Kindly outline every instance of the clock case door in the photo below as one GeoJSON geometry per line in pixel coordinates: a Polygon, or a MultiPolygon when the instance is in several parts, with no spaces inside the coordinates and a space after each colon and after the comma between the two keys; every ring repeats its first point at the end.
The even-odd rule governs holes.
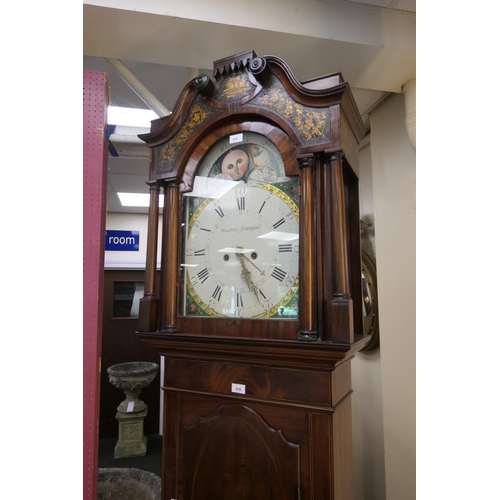
{"type": "MultiPolygon", "coordinates": [[[[253,224],[261,226],[260,231],[265,226],[272,230],[271,222],[277,222],[272,218],[276,216],[271,208],[274,199],[283,204],[281,208],[292,206],[287,211],[287,215],[291,215],[293,220],[289,222],[284,220],[278,221],[275,225],[281,224],[279,229],[290,227],[296,227],[297,220],[292,210],[298,210],[292,196],[297,202],[299,198],[298,175],[299,173],[294,156],[288,154],[281,173],[287,176],[273,179],[275,184],[266,184],[267,189],[257,188],[251,183],[252,176],[257,173],[260,167],[252,169],[252,161],[249,162],[247,174],[251,174],[247,182],[230,181],[230,185],[236,186],[220,198],[222,205],[218,205],[218,212],[211,206],[214,202],[210,199],[192,197],[192,175],[187,176],[184,186],[190,183],[187,188],[180,190],[181,195],[187,192],[189,198],[200,204],[197,211],[191,208],[189,215],[193,215],[193,219],[201,220],[204,226],[199,235],[204,242],[211,237],[212,245],[217,245],[217,250],[223,247],[241,245],[246,241],[246,246],[257,245],[265,256],[265,249],[273,245],[262,244],[269,240],[257,240],[253,238],[253,224]],[[251,229],[236,236],[225,237],[223,233],[218,233],[205,238],[214,227],[231,231],[243,224],[242,219],[251,229]],[[246,200],[242,202],[236,199],[236,194],[244,192],[246,200]],[[267,206],[258,214],[259,207],[266,198],[267,206]],[[245,210],[237,210],[239,202],[245,205],[245,210]],[[245,240],[246,232],[251,234],[245,240]]],[[[274,146],[274,153],[281,158],[281,151],[294,151],[294,145],[283,131],[269,124],[261,122],[252,122],[252,132],[248,133],[247,129],[250,123],[236,123],[231,127],[218,128],[209,135],[203,146],[197,146],[193,154],[198,159],[198,148],[203,153],[207,144],[210,157],[210,162],[205,167],[205,160],[206,156],[202,156],[201,165],[205,173],[209,171],[217,170],[217,161],[213,163],[214,152],[224,149],[224,152],[237,150],[244,151],[240,148],[257,147],[261,155],[269,152],[270,147],[274,146]],[[231,148],[229,143],[233,138],[238,140],[231,148]],[[234,131],[228,135],[222,135],[228,130],[234,131]],[[280,150],[276,149],[276,144],[280,146],[280,150]]],[[[192,262],[203,263],[199,274],[191,273],[191,278],[197,278],[198,282],[196,287],[206,286],[212,287],[204,296],[211,298],[212,288],[217,285],[218,291],[223,284],[217,277],[213,280],[211,275],[217,275],[227,284],[227,279],[231,280],[231,272],[220,272],[234,264],[241,271],[236,257],[231,248],[227,248],[224,253],[206,250],[217,261],[212,263],[206,261],[204,256],[188,260],[192,262]],[[219,265],[219,273],[215,268],[219,265]],[[228,260],[223,262],[223,257],[228,260]]],[[[268,320],[247,318],[239,320],[240,324],[236,333],[242,337],[258,337],[266,334],[268,338],[294,338],[298,328],[298,320],[280,319],[276,313],[273,318],[268,320]],[[262,333],[265,328],[272,328],[273,332],[262,333]]],[[[190,301],[190,305],[199,304],[209,311],[209,315],[191,315],[181,307],[177,320],[177,330],[181,332],[200,333],[204,335],[218,335],[226,329],[228,317],[224,317],[219,313],[219,317],[210,317],[208,302],[202,303],[196,295],[196,288],[189,290],[197,298],[190,301]]],[[[259,258],[254,262],[247,256],[246,265],[254,271],[251,279],[259,283],[259,274],[256,270],[266,269],[263,287],[267,299],[272,292],[274,284],[281,284],[283,304],[295,297],[295,282],[298,275],[298,269],[294,271],[292,279],[280,266],[281,275],[276,272],[277,279],[273,279],[266,266],[266,259],[259,258]],[[286,282],[289,286],[283,285],[277,280],[287,278],[286,282]],[[256,268],[251,267],[255,263],[256,268]]],[[[181,261],[178,292],[182,301],[185,283],[190,270],[183,267],[185,257],[181,243],[180,248],[181,261]]],[[[193,230],[188,221],[186,214],[181,212],[184,224],[180,242],[186,242],[186,232],[193,230]]],[[[247,294],[241,293],[246,298],[241,302],[248,307],[251,302],[248,296],[253,293],[249,290],[247,294]]],[[[275,301],[269,315],[278,310],[278,305],[275,301]]],[[[186,200],[181,200],[181,206],[187,211],[186,200]]],[[[238,278],[235,284],[236,288],[240,286],[237,282],[242,281],[238,278]]],[[[259,250],[255,247],[259,257],[263,257],[259,250]]],[[[205,253],[205,246],[200,252],[205,253]]],[[[206,180],[214,180],[213,176],[206,180]]],[[[280,166],[276,165],[278,171],[280,166]]],[[[200,245],[195,248],[199,250],[200,245]]],[[[237,301],[233,300],[235,306],[237,301]]],[[[212,303],[216,302],[215,298],[212,303]]]]}
{"type": "Polygon", "coordinates": [[[296,80],[289,67],[275,56],[258,57],[252,50],[214,62],[214,79],[203,74],[189,82],[181,93],[171,115],[152,121],[151,133],[140,136],[151,149],[149,182],[151,197],[149,222],[145,293],[140,305],[139,332],[144,339],[189,336],[289,342],[318,341],[351,346],[363,340],[362,287],[357,166],[359,142],[364,134],[364,128],[348,85],[339,73],[301,83],[296,80]],[[272,319],[187,317],[179,315],[179,277],[181,245],[181,201],[183,193],[191,191],[198,167],[210,148],[221,138],[243,132],[259,133],[272,141],[282,156],[287,175],[299,177],[300,204],[299,319],[272,319]],[[160,295],[155,294],[156,247],[160,236],[162,245],[160,295]],[[159,194],[164,193],[163,234],[158,236],[159,194]]]}

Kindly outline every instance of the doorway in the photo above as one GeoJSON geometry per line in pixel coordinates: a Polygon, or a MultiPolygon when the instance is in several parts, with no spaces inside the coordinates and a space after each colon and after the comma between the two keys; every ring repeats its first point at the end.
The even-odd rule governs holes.
{"type": "MultiPolygon", "coordinates": [[[[106,369],[115,364],[136,361],[145,361],[154,362],[160,365],[160,357],[156,349],[145,344],[136,335],[138,320],[138,304],[143,295],[144,285],[144,270],[105,270],[104,275],[101,377],[99,427],[99,438],[118,438],[118,422],[115,418],[117,406],[125,399],[124,393],[110,384],[106,369]]],[[[148,413],[144,421],[144,435],[159,435],[160,405],[160,372],[152,383],[140,393],[140,398],[148,405],[148,413]]]]}

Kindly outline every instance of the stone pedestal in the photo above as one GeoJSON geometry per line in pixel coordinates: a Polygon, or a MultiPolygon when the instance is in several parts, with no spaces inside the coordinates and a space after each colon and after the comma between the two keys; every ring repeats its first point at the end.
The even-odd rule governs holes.
{"type": "Polygon", "coordinates": [[[147,438],[144,434],[144,419],[147,414],[147,407],[141,411],[124,413],[118,410],[115,417],[119,423],[119,432],[118,441],[114,449],[114,458],[136,457],[145,456],[147,449],[147,438]]]}

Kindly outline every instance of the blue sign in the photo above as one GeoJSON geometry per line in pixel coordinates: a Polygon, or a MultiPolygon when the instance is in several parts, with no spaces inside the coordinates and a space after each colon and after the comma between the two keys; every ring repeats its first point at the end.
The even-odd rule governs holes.
{"type": "Polygon", "coordinates": [[[108,230],[106,230],[105,243],[105,250],[114,251],[139,251],[139,231],[108,230]]]}

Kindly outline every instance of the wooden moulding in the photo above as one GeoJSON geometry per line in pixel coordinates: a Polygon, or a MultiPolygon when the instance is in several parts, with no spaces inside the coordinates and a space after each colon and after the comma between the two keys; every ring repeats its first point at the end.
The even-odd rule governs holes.
{"type": "Polygon", "coordinates": [[[355,335],[353,344],[342,343],[282,341],[276,340],[271,341],[222,337],[203,337],[178,333],[139,333],[141,339],[150,345],[159,349],[161,356],[206,361],[232,362],[256,365],[268,365],[272,364],[276,366],[318,370],[333,370],[337,366],[353,357],[358,350],[362,349],[369,340],[369,336],[355,335]]]}
{"type": "Polygon", "coordinates": [[[179,468],[178,453],[179,441],[178,430],[180,426],[180,395],[165,392],[164,399],[164,408],[163,406],[164,415],[168,415],[168,418],[163,418],[163,441],[164,445],[162,451],[162,500],[167,500],[179,498],[179,468]]]}
{"type": "Polygon", "coordinates": [[[181,332],[189,336],[198,335],[214,339],[218,337],[272,341],[318,341],[338,343],[354,343],[354,332],[361,333],[359,316],[360,284],[356,277],[360,272],[357,257],[353,203],[357,202],[357,146],[365,131],[349,87],[340,73],[322,76],[300,83],[285,62],[274,56],[257,57],[254,51],[249,50],[214,62],[215,84],[206,76],[193,79],[183,89],[170,116],[152,122],[151,132],[140,136],[152,150],[150,176],[150,184],[157,182],[165,186],[165,207],[163,217],[161,288],[158,305],[154,302],[153,266],[157,265],[151,248],[158,246],[152,242],[148,251],[146,280],[151,279],[145,294],[143,310],[140,314],[140,331],[146,328],[160,336],[181,332]],[[178,258],[180,249],[176,243],[179,238],[180,196],[191,190],[198,165],[208,150],[222,137],[241,131],[250,131],[262,134],[272,140],[282,154],[287,175],[300,175],[301,184],[300,265],[300,320],[257,322],[250,319],[178,317],[178,258]],[[155,162],[160,160],[154,151],[167,146],[175,151],[165,170],[155,168],[155,162]],[[151,315],[159,314],[160,319],[157,326],[151,315]]]}
{"type": "Polygon", "coordinates": [[[334,299],[331,303],[332,331],[332,342],[348,343],[352,343],[354,340],[353,313],[353,306],[352,299],[348,298],[341,299],[334,299]]]}
{"type": "Polygon", "coordinates": [[[165,361],[164,386],[170,390],[174,390],[214,393],[236,397],[243,397],[257,400],[266,399],[275,403],[289,403],[310,407],[314,406],[334,409],[351,391],[351,379],[350,362],[344,363],[332,370],[323,370],[273,366],[224,361],[167,357],[165,361]],[[245,388],[243,393],[235,393],[233,383],[245,388]]]}
{"type": "Polygon", "coordinates": [[[315,234],[314,226],[315,222],[314,197],[314,179],[315,159],[313,154],[304,155],[299,157],[299,164],[301,171],[300,244],[300,271],[301,281],[299,298],[301,315],[300,320],[299,340],[314,341],[318,339],[317,322],[316,320],[317,306],[315,256],[315,239],[311,236],[315,234]]]}
{"type": "Polygon", "coordinates": [[[311,451],[311,491],[310,498],[330,500],[334,498],[337,499],[337,496],[334,497],[334,488],[332,482],[335,466],[331,451],[333,437],[332,429],[333,427],[332,422],[333,416],[329,414],[314,412],[309,413],[310,440],[314,445],[311,451]]]}
{"type": "Polygon", "coordinates": [[[163,274],[161,295],[163,303],[164,318],[160,327],[162,331],[171,332],[176,331],[177,327],[176,321],[177,315],[177,284],[178,262],[178,245],[177,245],[179,230],[179,187],[177,183],[170,183],[166,185],[165,200],[164,218],[163,237],[162,247],[168,249],[164,253],[165,260],[162,263],[162,270],[163,274]]]}
{"type": "Polygon", "coordinates": [[[150,202],[148,224],[148,232],[146,256],[146,264],[144,288],[144,297],[140,299],[139,309],[138,330],[143,332],[152,331],[156,331],[158,327],[158,300],[156,296],[156,269],[157,253],[158,231],[159,197],[159,188],[158,183],[150,183],[150,202]]]}
{"type": "Polygon", "coordinates": [[[331,197],[328,187],[330,183],[331,172],[327,167],[326,163],[318,159],[318,164],[316,170],[316,205],[326,209],[316,211],[316,262],[317,284],[318,329],[320,338],[324,341],[331,341],[331,310],[330,303],[332,295],[332,281],[333,283],[331,234],[332,222],[331,211],[327,209],[331,204],[331,197]]]}
{"type": "Polygon", "coordinates": [[[255,498],[268,500],[272,498],[295,499],[301,480],[301,447],[297,442],[297,432],[293,432],[293,441],[287,439],[288,432],[282,432],[282,417],[270,412],[263,413],[259,407],[254,408],[244,404],[229,404],[225,401],[200,401],[193,397],[186,396],[181,399],[181,412],[184,416],[193,415],[197,419],[186,418],[180,422],[179,433],[182,446],[179,455],[179,471],[181,475],[179,482],[180,497],[175,498],[215,500],[223,498],[255,498]],[[204,407],[200,411],[200,403],[204,407]]]}
{"type": "Polygon", "coordinates": [[[352,423],[351,398],[349,394],[337,408],[333,418],[333,462],[335,466],[333,472],[330,478],[335,496],[335,500],[349,500],[353,498],[352,456],[352,423]]]}
{"type": "Polygon", "coordinates": [[[139,305],[138,330],[140,332],[149,332],[157,330],[158,306],[158,299],[155,297],[141,297],[139,305]]]}

